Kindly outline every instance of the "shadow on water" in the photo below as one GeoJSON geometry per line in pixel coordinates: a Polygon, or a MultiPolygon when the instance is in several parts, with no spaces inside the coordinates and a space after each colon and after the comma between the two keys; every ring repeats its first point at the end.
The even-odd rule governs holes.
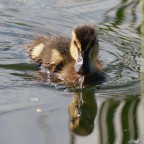
{"type": "Polygon", "coordinates": [[[20,63],[16,64],[0,64],[0,68],[9,69],[17,70],[21,71],[26,70],[27,71],[36,69],[36,64],[31,64],[23,63],[20,63]]]}

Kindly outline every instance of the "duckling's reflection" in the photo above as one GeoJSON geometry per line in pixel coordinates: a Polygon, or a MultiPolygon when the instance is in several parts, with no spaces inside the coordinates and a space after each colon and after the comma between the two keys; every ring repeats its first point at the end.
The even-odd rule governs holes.
{"type": "Polygon", "coordinates": [[[69,107],[70,123],[69,125],[72,132],[77,135],[82,136],[86,136],[92,133],[92,132],[94,128],[94,122],[97,111],[97,105],[94,94],[95,93],[87,91],[84,91],[80,92],[76,92],[74,98],[70,104],[69,107]]]}

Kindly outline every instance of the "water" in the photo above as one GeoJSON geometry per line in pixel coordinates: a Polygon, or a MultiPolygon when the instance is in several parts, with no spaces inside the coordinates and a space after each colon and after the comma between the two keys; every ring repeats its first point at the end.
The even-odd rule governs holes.
{"type": "Polygon", "coordinates": [[[143,105],[142,98],[140,70],[141,64],[141,55],[140,26],[142,18],[140,11],[140,5],[138,0],[105,0],[101,1],[97,0],[31,0],[0,0],[0,88],[0,128],[1,126],[0,141],[1,144],[14,144],[18,143],[23,144],[70,144],[88,144],[86,143],[95,144],[144,144],[143,105]],[[107,81],[100,85],[86,87],[83,91],[75,91],[69,88],[55,84],[49,86],[36,72],[35,65],[29,57],[25,49],[26,45],[32,42],[35,37],[42,35],[64,35],[71,36],[71,30],[73,26],[87,22],[97,24],[100,47],[100,57],[103,63],[104,68],[107,75],[107,81]]]}

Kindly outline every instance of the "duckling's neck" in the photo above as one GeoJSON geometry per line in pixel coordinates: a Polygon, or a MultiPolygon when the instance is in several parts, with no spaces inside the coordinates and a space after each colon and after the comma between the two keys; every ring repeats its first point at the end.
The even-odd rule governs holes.
{"type": "Polygon", "coordinates": [[[97,56],[95,59],[91,61],[90,66],[90,74],[93,74],[99,72],[103,72],[102,65],[99,60],[97,56]]]}

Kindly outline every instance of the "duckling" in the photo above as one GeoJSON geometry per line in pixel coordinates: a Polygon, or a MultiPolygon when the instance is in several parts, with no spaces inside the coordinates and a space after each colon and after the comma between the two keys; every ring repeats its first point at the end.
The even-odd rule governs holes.
{"type": "Polygon", "coordinates": [[[46,37],[42,36],[35,39],[28,47],[28,51],[31,58],[33,60],[37,62],[43,67],[47,68],[51,74],[52,72],[56,78],[66,83],[73,83],[77,82],[80,76],[85,76],[85,80],[84,81],[88,83],[90,82],[94,82],[100,80],[100,81],[105,79],[104,72],[102,68],[102,64],[100,62],[98,57],[99,49],[97,34],[95,27],[90,25],[80,25],[73,28],[72,33],[72,38],[61,36],[48,36],[46,37]]]}

